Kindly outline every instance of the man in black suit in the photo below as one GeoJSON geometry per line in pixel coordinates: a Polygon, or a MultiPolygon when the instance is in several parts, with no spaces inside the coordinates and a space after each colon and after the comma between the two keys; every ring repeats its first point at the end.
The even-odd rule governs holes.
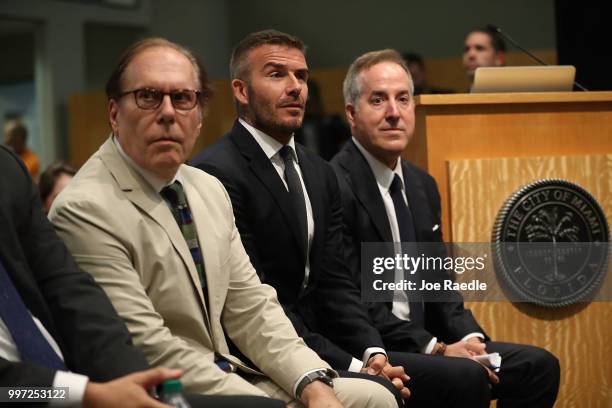
{"type": "Polygon", "coordinates": [[[341,205],[337,181],[331,167],[315,154],[294,143],[293,133],[301,126],[307,94],[308,67],[305,60],[303,43],[295,37],[272,30],[251,34],[241,41],[233,52],[230,65],[233,92],[239,116],[232,130],[219,141],[205,150],[193,160],[192,164],[219,178],[230,195],[237,225],[244,246],[262,281],[275,287],[280,302],[300,336],[325,360],[337,370],[364,371],[393,379],[395,386],[407,394],[402,382],[407,380],[403,368],[389,366],[379,333],[371,325],[361,305],[357,287],[352,283],[342,256],[341,205]]]}
{"type": "MultiPolygon", "coordinates": [[[[353,137],[331,162],[339,180],[343,202],[347,259],[355,261],[354,270],[361,271],[360,256],[361,242],[416,242],[441,243],[440,198],[434,178],[400,157],[413,134],[415,122],[412,80],[406,63],[398,53],[392,50],[383,50],[364,54],[353,62],[346,76],[343,88],[347,115],[353,137]]],[[[534,347],[490,341],[469,310],[464,309],[461,294],[451,291],[452,300],[441,302],[416,302],[410,293],[396,293],[392,303],[373,303],[369,305],[370,316],[381,333],[386,346],[395,350],[419,352],[431,371],[428,375],[422,375],[419,363],[405,370],[417,381],[425,380],[443,382],[451,378],[468,386],[469,392],[480,395],[482,406],[488,406],[490,398],[499,398],[498,407],[550,407],[554,404],[559,384],[559,365],[557,359],[545,350],[534,347]],[[480,378],[463,374],[468,367],[457,363],[468,362],[475,366],[473,355],[498,352],[502,355],[502,366],[497,376],[489,371],[492,388],[484,381],[484,373],[480,378]]],[[[415,400],[428,399],[433,407],[445,403],[427,395],[414,394],[415,400]]]]}
{"type": "MultiPolygon", "coordinates": [[[[0,385],[4,387],[68,387],[67,400],[73,406],[120,407],[166,407],[147,394],[147,389],[168,379],[180,377],[180,371],[161,368],[150,369],[143,355],[132,344],[130,335],[105,294],[89,275],[78,269],[68,251],[45,216],[38,193],[23,163],[5,147],[0,147],[0,283],[0,385]]],[[[188,396],[193,406],[210,406],[232,408],[247,406],[278,408],[284,406],[280,401],[247,397],[218,397],[188,396]]],[[[39,399],[27,406],[44,404],[39,399]]]]}

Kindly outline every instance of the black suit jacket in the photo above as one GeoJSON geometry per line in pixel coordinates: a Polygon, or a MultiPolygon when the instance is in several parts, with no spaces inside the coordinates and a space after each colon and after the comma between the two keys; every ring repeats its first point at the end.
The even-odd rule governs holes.
{"type": "MultiPolygon", "coordinates": [[[[40,320],[58,344],[64,356],[68,369],[88,376],[94,381],[107,381],[132,372],[148,368],[145,358],[131,343],[131,337],[104,292],[89,275],[78,269],[68,251],[45,216],[35,187],[23,163],[8,149],[0,146],[0,259],[29,311],[40,320]]],[[[51,386],[55,374],[54,370],[24,362],[15,363],[0,358],[0,386],[51,386]]]]}
{"type": "MultiPolygon", "coordinates": [[[[356,261],[353,267],[355,282],[360,283],[360,247],[362,242],[393,242],[391,230],[384,204],[374,175],[365,158],[351,139],[334,158],[331,163],[338,177],[344,210],[345,235],[345,248],[349,252],[345,258],[356,261]]],[[[425,327],[420,327],[399,319],[391,314],[391,303],[373,303],[368,306],[370,315],[383,337],[386,347],[393,350],[419,352],[435,336],[449,343],[455,342],[471,332],[485,333],[476,322],[469,310],[464,309],[462,297],[458,292],[452,292],[452,302],[425,302],[425,327]]],[[[427,173],[406,161],[401,161],[407,198],[415,221],[416,238],[418,242],[442,243],[440,212],[440,198],[435,180],[427,173]]],[[[438,245],[438,250],[445,250],[438,245]]]]}
{"type": "Polygon", "coordinates": [[[358,289],[350,277],[350,273],[343,258],[341,202],[336,178],[330,166],[315,154],[296,144],[296,151],[313,212],[315,231],[310,253],[310,272],[308,286],[302,289],[306,262],[305,251],[300,243],[299,231],[290,196],[274,167],[254,138],[240,123],[236,122],[232,130],[220,140],[206,149],[193,160],[192,164],[219,178],[229,193],[232,203],[237,226],[245,248],[262,281],[276,288],[279,301],[292,321],[298,333],[312,349],[336,369],[347,369],[353,356],[360,358],[366,347],[383,347],[382,340],[361,304],[358,289]]]}

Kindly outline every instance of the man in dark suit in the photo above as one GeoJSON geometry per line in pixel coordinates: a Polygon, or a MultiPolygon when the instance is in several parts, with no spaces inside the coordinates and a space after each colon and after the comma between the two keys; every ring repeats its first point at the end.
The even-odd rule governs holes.
{"type": "MultiPolygon", "coordinates": [[[[346,112],[353,137],[331,162],[339,180],[342,196],[346,237],[347,259],[355,261],[354,270],[361,271],[360,256],[361,242],[418,242],[441,243],[440,200],[435,180],[424,171],[400,159],[413,133],[415,121],[412,83],[408,68],[400,55],[391,49],[363,54],[352,63],[344,82],[346,112]]],[[[461,294],[450,292],[451,299],[443,302],[417,302],[411,293],[394,293],[393,302],[369,304],[369,312],[387,347],[397,350],[420,353],[430,370],[431,377],[420,375],[422,366],[418,363],[406,370],[415,380],[452,378],[468,386],[470,392],[481,396],[481,406],[488,406],[490,398],[499,398],[498,407],[550,407],[554,404],[559,384],[559,365],[557,359],[545,350],[534,347],[490,341],[469,310],[464,309],[461,294]],[[492,388],[481,378],[463,375],[468,366],[457,364],[466,361],[474,365],[473,356],[498,351],[502,357],[501,369],[497,376],[489,371],[492,388]]],[[[445,402],[434,399],[429,402],[437,407],[445,402]]],[[[431,397],[414,392],[414,399],[431,397]]]]}
{"type": "Polygon", "coordinates": [[[230,65],[234,97],[238,108],[239,118],[229,133],[194,159],[192,164],[219,178],[230,195],[237,226],[244,246],[261,280],[275,288],[280,302],[300,336],[325,360],[335,369],[359,372],[363,370],[393,379],[397,388],[407,392],[403,385],[406,378],[402,367],[391,367],[382,348],[382,340],[361,306],[357,288],[352,282],[342,258],[341,205],[337,181],[331,167],[315,154],[294,143],[293,133],[301,126],[307,94],[308,69],[305,60],[303,43],[295,37],[271,30],[249,34],[235,47],[230,65]]]}
{"type": "MultiPolygon", "coordinates": [[[[80,270],[46,218],[37,191],[23,163],[5,147],[0,147],[0,285],[0,385],[4,387],[68,387],[67,400],[72,406],[121,407],[165,407],[147,394],[147,389],[167,379],[180,377],[181,371],[160,368],[150,369],[142,353],[133,346],[130,335],[105,294],[89,275],[80,270]]],[[[242,406],[283,407],[280,401],[247,397],[214,397],[194,396],[190,398],[193,406],[220,406],[237,408],[242,406]]],[[[43,401],[29,401],[35,405],[42,405],[43,401]]]]}

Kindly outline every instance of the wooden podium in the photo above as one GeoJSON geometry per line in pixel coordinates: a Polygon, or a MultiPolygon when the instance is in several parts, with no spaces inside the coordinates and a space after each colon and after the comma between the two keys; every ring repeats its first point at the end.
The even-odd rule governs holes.
{"type": "MultiPolygon", "coordinates": [[[[602,206],[609,222],[612,222],[612,92],[570,93],[459,94],[451,95],[423,95],[416,98],[416,132],[404,156],[429,172],[437,181],[442,199],[442,219],[446,241],[458,242],[489,242],[495,218],[504,201],[517,189],[535,180],[546,178],[563,178],[578,184],[589,191],[602,206]]],[[[612,407],[612,302],[595,302],[556,309],[548,309],[526,304],[511,304],[504,301],[468,304],[489,335],[496,340],[532,344],[546,348],[559,358],[561,366],[561,387],[556,407],[612,407]]]]}

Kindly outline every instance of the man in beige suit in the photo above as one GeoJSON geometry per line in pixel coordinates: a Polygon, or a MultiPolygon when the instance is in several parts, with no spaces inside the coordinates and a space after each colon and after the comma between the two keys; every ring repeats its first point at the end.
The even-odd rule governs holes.
{"type": "Polygon", "coordinates": [[[109,116],[113,134],[85,164],[68,187],[57,199],[50,213],[51,220],[73,254],[78,264],[102,285],[131,332],[135,344],[141,348],[152,365],[180,368],[184,371],[182,379],[188,391],[206,394],[226,394],[266,395],[309,407],[396,407],[392,394],[379,384],[363,379],[330,379],[336,375],[297,335],[278,303],[274,289],[261,283],[244,250],[235,224],[228,195],[219,181],[203,172],[183,164],[192,149],[202,124],[202,110],[209,94],[205,72],[187,49],[162,39],[147,39],[136,44],[126,51],[108,82],[109,116]],[[227,337],[254,363],[256,370],[230,353],[227,337]]]}

